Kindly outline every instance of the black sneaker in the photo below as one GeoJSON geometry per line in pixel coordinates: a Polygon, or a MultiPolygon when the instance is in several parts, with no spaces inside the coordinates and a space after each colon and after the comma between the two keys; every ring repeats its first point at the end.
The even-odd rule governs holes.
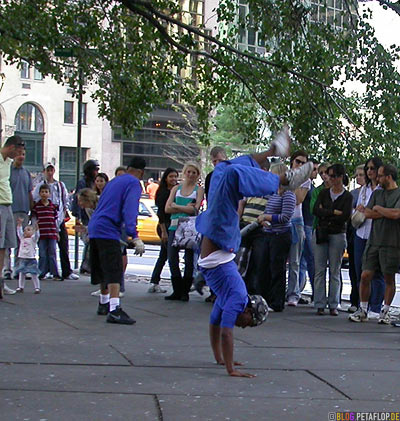
{"type": "Polygon", "coordinates": [[[109,302],[104,304],[99,303],[98,305],[97,314],[100,315],[108,315],[109,311],[109,302]]]}
{"type": "Polygon", "coordinates": [[[180,295],[178,295],[174,293],[170,294],[172,295],[166,296],[163,298],[166,300],[179,300],[181,299],[180,295]]]}
{"type": "Polygon", "coordinates": [[[10,271],[5,271],[4,274],[3,279],[6,280],[12,280],[12,276],[10,275],[12,275],[10,271]]]}
{"type": "Polygon", "coordinates": [[[308,306],[309,302],[308,300],[301,297],[300,297],[298,301],[298,304],[303,304],[303,305],[307,304],[308,306]]]}
{"type": "Polygon", "coordinates": [[[106,321],[109,323],[124,324],[131,325],[135,323],[136,323],[136,321],[132,319],[124,312],[120,306],[117,306],[115,310],[111,312],[109,312],[106,321]]]}

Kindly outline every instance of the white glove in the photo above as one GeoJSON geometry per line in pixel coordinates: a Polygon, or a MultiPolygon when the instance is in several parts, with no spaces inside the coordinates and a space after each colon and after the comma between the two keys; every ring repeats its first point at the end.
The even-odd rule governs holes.
{"type": "Polygon", "coordinates": [[[136,238],[132,241],[135,248],[135,253],[133,254],[137,255],[142,256],[145,251],[145,246],[143,242],[140,238],[136,238]]]}

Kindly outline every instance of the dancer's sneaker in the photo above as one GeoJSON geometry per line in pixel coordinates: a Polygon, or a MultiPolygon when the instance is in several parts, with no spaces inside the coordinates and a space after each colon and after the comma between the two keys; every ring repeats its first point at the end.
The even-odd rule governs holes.
{"type": "Polygon", "coordinates": [[[300,187],[303,183],[309,179],[314,167],[313,162],[309,161],[300,167],[296,169],[291,169],[286,172],[287,184],[281,186],[286,190],[295,190],[300,187]]]}
{"type": "Polygon", "coordinates": [[[356,322],[363,322],[368,321],[368,317],[367,312],[360,308],[355,312],[348,317],[349,321],[356,322]]]}
{"type": "Polygon", "coordinates": [[[128,314],[124,312],[120,306],[117,306],[115,310],[111,312],[108,313],[107,320],[105,320],[109,323],[122,324],[131,325],[137,322],[134,319],[130,318],[128,314]]]}
{"type": "Polygon", "coordinates": [[[378,324],[385,324],[390,325],[392,320],[390,316],[388,311],[384,312],[386,311],[381,310],[378,320],[378,324]]]}
{"type": "Polygon", "coordinates": [[[290,152],[290,143],[291,143],[290,139],[289,128],[285,125],[280,132],[279,132],[271,143],[271,146],[275,147],[274,148],[274,155],[277,156],[281,157],[285,157],[289,156],[290,152]]]}

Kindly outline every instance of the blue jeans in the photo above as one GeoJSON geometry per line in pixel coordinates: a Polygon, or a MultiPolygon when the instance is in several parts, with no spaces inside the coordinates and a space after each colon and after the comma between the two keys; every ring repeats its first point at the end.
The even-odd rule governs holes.
{"type": "MultiPolygon", "coordinates": [[[[384,278],[381,272],[376,272],[374,277],[371,283],[371,293],[369,301],[369,310],[378,313],[381,311],[381,308],[384,297],[385,287],[385,283],[384,278]]],[[[355,266],[358,288],[359,288],[361,276],[362,268],[362,258],[367,241],[359,237],[355,233],[354,240],[354,254],[355,266]]]]}
{"type": "Polygon", "coordinates": [[[317,308],[325,308],[328,302],[329,309],[336,309],[340,301],[340,291],[341,281],[340,277],[341,273],[341,265],[344,251],[346,247],[346,233],[332,234],[329,235],[328,243],[316,244],[316,235],[314,231],[313,238],[313,242],[315,265],[314,292],[314,306],[317,308]],[[327,298],[326,289],[326,271],[329,263],[329,292],[327,298]]]}
{"type": "Polygon", "coordinates": [[[172,246],[173,241],[175,236],[175,231],[169,231],[168,240],[168,260],[170,269],[171,277],[171,281],[173,288],[173,293],[178,296],[183,296],[188,294],[193,281],[194,262],[193,258],[194,252],[192,249],[185,249],[184,252],[185,267],[184,270],[184,276],[182,277],[179,265],[179,248],[172,246]]]}
{"type": "Polygon", "coordinates": [[[305,225],[304,228],[305,236],[305,240],[302,254],[300,264],[299,282],[300,292],[304,289],[306,282],[306,270],[308,273],[310,282],[313,292],[314,290],[314,283],[315,269],[314,256],[312,242],[312,226],[305,225]]]}
{"type": "Polygon", "coordinates": [[[288,285],[286,295],[288,300],[291,299],[298,301],[301,295],[300,293],[299,280],[300,261],[304,244],[305,239],[304,224],[302,218],[293,218],[292,221],[292,243],[290,248],[289,257],[289,270],[288,285]]]}
{"type": "Polygon", "coordinates": [[[57,239],[41,238],[39,240],[39,263],[40,277],[45,276],[48,272],[52,275],[58,277],[58,273],[56,255],[56,249],[57,239]]]}

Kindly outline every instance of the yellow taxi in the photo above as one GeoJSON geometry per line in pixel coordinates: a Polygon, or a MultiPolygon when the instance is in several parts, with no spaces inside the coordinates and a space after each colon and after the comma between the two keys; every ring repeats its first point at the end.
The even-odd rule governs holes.
{"type": "MultiPolygon", "coordinates": [[[[160,244],[160,239],[157,233],[158,218],[157,215],[157,208],[153,200],[146,198],[141,198],[139,204],[139,209],[137,221],[137,230],[140,238],[143,242],[153,244],[160,244]]],[[[74,227],[76,223],[75,222],[75,217],[71,216],[71,218],[66,224],[67,231],[69,235],[75,235],[74,227]]]]}

